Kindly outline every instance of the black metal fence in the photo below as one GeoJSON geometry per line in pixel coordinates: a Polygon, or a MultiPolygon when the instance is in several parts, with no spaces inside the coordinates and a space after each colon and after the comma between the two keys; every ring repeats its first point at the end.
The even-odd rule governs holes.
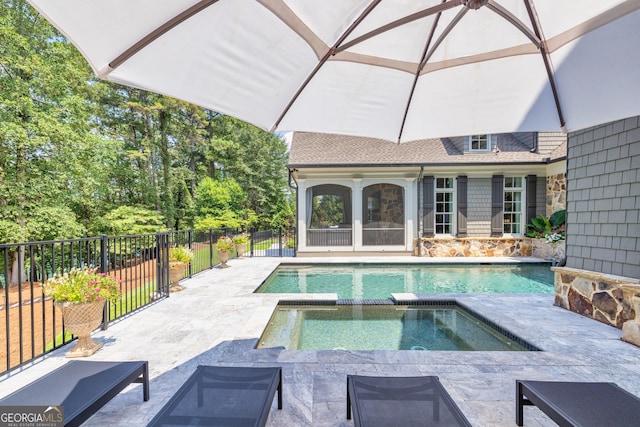
{"type": "MultiPolygon", "coordinates": [[[[205,230],[185,230],[143,235],[110,236],[10,244],[0,244],[0,349],[4,350],[5,356],[0,356],[0,374],[14,369],[36,358],[67,344],[77,338],[65,331],[61,310],[54,305],[50,297],[44,295],[42,285],[55,274],[67,272],[73,268],[95,268],[120,280],[122,298],[106,305],[101,328],[106,329],[109,323],[139,310],[146,305],[169,296],[169,248],[177,246],[188,246],[195,254],[183,277],[189,277],[219,264],[215,243],[222,236],[231,236],[239,234],[241,230],[225,229],[210,229],[205,230]]],[[[246,256],[295,256],[295,231],[268,230],[264,231],[251,231],[246,256]]]]}

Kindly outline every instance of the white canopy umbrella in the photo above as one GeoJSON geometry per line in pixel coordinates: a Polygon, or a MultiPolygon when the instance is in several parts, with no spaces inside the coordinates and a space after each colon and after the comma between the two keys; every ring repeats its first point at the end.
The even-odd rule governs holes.
{"type": "Polygon", "coordinates": [[[235,117],[271,131],[313,131],[365,136],[400,141],[434,137],[521,131],[573,130],[640,114],[640,0],[155,0],[28,0],[81,51],[100,78],[172,96],[235,117]]]}

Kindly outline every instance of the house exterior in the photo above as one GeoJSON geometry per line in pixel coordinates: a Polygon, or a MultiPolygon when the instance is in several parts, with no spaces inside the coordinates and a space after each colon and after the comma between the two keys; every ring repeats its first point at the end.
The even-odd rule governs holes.
{"type": "Polygon", "coordinates": [[[622,339],[640,346],[640,115],[569,133],[568,137],[567,238],[566,267],[554,267],[556,291],[555,304],[599,321],[622,329],[622,339]]]}
{"type": "Polygon", "coordinates": [[[531,239],[526,238],[526,225],[532,217],[549,214],[566,207],[566,135],[559,133],[518,133],[468,136],[422,140],[399,144],[377,139],[339,135],[298,132],[293,135],[288,166],[290,175],[297,184],[298,256],[330,254],[401,254],[421,256],[531,256],[531,239]]]}

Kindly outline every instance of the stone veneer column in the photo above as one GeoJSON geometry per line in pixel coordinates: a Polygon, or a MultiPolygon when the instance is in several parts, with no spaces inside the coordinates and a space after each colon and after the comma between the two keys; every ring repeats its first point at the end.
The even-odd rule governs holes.
{"type": "Polygon", "coordinates": [[[566,174],[564,173],[548,176],[546,177],[546,216],[548,217],[556,211],[565,209],[566,205],[566,174]]]}

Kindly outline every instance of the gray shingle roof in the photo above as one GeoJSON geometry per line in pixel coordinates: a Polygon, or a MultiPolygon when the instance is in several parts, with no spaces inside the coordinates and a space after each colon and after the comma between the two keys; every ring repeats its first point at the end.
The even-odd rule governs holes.
{"type": "MultiPolygon", "coordinates": [[[[395,144],[385,140],[341,135],[301,132],[296,132],[293,136],[288,163],[289,167],[349,166],[382,165],[388,166],[405,165],[485,164],[508,163],[544,163],[551,155],[532,153],[531,148],[508,134],[498,138],[499,153],[463,153],[449,138],[420,140],[399,144],[395,144]]],[[[564,155],[566,155],[566,144],[564,144],[564,155]]]]}

